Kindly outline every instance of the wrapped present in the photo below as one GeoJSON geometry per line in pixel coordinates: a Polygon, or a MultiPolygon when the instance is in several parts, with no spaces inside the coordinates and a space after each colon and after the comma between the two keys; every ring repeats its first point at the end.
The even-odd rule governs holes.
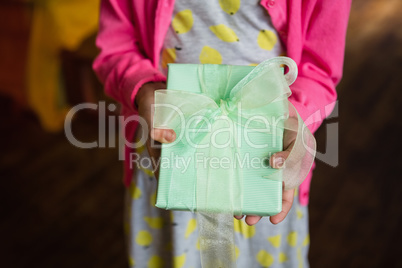
{"type": "Polygon", "coordinates": [[[255,67],[245,66],[202,64],[169,64],[168,71],[167,89],[155,91],[154,128],[173,129],[176,133],[176,141],[170,144],[163,144],[161,154],[156,206],[162,209],[219,212],[232,212],[236,215],[244,214],[265,216],[278,214],[282,208],[282,169],[273,169],[268,162],[273,153],[282,151],[284,130],[289,116],[289,105],[288,98],[291,94],[289,86],[297,77],[297,68],[293,61],[284,56],[266,61],[255,67]],[[285,76],[279,64],[286,64],[290,70],[285,76]]]}

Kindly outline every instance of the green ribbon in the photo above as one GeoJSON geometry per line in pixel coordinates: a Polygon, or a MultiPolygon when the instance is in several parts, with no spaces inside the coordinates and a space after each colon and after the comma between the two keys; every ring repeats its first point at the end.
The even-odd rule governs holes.
{"type": "MultiPolygon", "coordinates": [[[[289,85],[293,83],[297,76],[297,67],[294,61],[285,57],[278,57],[263,62],[257,66],[235,85],[231,87],[228,82],[233,74],[231,65],[198,65],[198,72],[201,94],[192,93],[185,90],[156,90],[155,95],[154,128],[175,129],[177,133],[177,140],[190,137],[191,144],[182,157],[193,157],[200,152],[213,157],[233,159],[238,152],[238,142],[235,134],[241,128],[260,128],[269,125],[272,132],[279,128],[297,133],[296,141],[283,170],[283,178],[285,189],[294,188],[298,186],[306,176],[311,167],[315,153],[315,140],[291,103],[287,100],[291,93],[289,85]],[[220,76],[214,75],[219,69],[225,68],[226,75],[220,76]],[[194,131],[189,135],[184,137],[185,127],[189,127],[194,131]],[[284,76],[281,63],[289,67],[289,72],[284,76]],[[220,132],[226,128],[232,128],[233,132],[220,132]],[[284,104],[288,108],[288,112],[283,111],[284,104]]],[[[196,207],[201,249],[202,262],[204,267],[235,267],[233,223],[233,215],[242,215],[242,194],[243,176],[239,169],[235,169],[232,162],[230,168],[213,170],[204,167],[199,162],[196,167],[196,207]]],[[[180,187],[175,187],[175,170],[172,171],[169,202],[180,202],[180,187]]],[[[273,179],[277,177],[272,174],[264,179],[273,179]]]]}

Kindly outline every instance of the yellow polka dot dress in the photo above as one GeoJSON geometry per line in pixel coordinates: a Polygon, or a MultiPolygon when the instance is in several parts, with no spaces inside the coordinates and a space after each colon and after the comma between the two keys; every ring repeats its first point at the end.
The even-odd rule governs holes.
{"type": "Polygon", "coordinates": [[[161,70],[167,74],[167,63],[174,63],[230,64],[237,65],[256,65],[262,61],[282,54],[283,50],[279,39],[266,10],[261,6],[257,0],[212,0],[196,1],[176,0],[171,25],[168,30],[161,54],[161,70]]]}
{"type": "MultiPolygon", "coordinates": [[[[269,15],[257,0],[206,0],[200,1],[176,0],[171,24],[167,33],[161,52],[160,69],[166,73],[168,63],[197,63],[255,65],[269,58],[284,54],[276,32],[271,23],[269,15]]],[[[156,192],[157,184],[148,161],[140,162],[133,176],[131,187],[127,190],[125,230],[128,244],[128,258],[130,267],[151,268],[165,267],[182,268],[201,267],[196,216],[192,212],[163,210],[155,207],[156,192]]],[[[301,206],[295,197],[293,206],[284,222],[273,226],[266,217],[254,226],[249,226],[242,220],[234,220],[235,244],[237,267],[308,267],[307,256],[309,243],[307,207],[301,206]]],[[[142,160],[148,156],[144,146],[136,150],[142,160]]],[[[137,130],[137,139],[140,139],[141,130],[137,130]]]]}

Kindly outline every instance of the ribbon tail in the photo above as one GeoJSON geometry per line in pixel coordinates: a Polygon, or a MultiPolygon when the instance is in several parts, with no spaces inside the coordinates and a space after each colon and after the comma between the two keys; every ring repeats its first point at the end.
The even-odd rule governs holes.
{"type": "Polygon", "coordinates": [[[199,237],[201,261],[202,267],[211,268],[209,267],[230,268],[236,268],[236,260],[235,251],[233,214],[227,213],[219,213],[197,212],[197,224],[199,227],[199,237]]]}
{"type": "Polygon", "coordinates": [[[237,143],[233,146],[233,137],[229,137],[236,132],[236,125],[230,120],[217,120],[212,126],[212,134],[227,127],[226,122],[229,122],[232,132],[220,132],[221,137],[217,139],[211,135],[206,136],[207,139],[213,139],[206,155],[212,157],[209,161],[215,156],[220,163],[227,163],[222,159],[228,158],[229,165],[216,167],[211,164],[214,162],[204,163],[197,162],[197,220],[199,228],[200,250],[202,267],[211,267],[234,268],[236,265],[233,214],[240,215],[242,203],[242,174],[238,169],[234,169],[234,155],[237,151],[237,143]],[[232,143],[221,148],[222,141],[229,141],[232,143]]]}
{"type": "Polygon", "coordinates": [[[316,141],[313,135],[307,127],[292,103],[288,101],[289,112],[289,116],[286,120],[283,126],[277,128],[284,128],[284,145],[286,146],[287,141],[294,141],[293,146],[288,157],[285,161],[283,167],[270,175],[264,178],[276,180],[273,175],[278,172],[282,172],[282,180],[284,184],[284,189],[287,190],[293,189],[299,186],[304,180],[310,171],[313,164],[316,152],[316,141]]]}
{"type": "Polygon", "coordinates": [[[313,164],[316,153],[316,141],[313,135],[307,127],[294,106],[289,101],[289,117],[285,124],[285,132],[287,131],[289,136],[296,135],[293,147],[289,155],[284,164],[283,175],[283,181],[285,186],[285,190],[293,189],[299,186],[304,180],[310,171],[313,164]]]}

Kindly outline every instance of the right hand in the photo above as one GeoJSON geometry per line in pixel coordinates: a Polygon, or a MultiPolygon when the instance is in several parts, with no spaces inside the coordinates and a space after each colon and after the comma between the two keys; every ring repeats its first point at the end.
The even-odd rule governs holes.
{"type": "MultiPolygon", "coordinates": [[[[166,84],[161,82],[151,82],[143,85],[139,90],[136,95],[135,100],[135,104],[137,105],[139,114],[146,122],[148,126],[142,126],[148,128],[149,135],[146,140],[146,145],[149,155],[153,159],[152,163],[159,163],[159,160],[161,152],[161,143],[169,143],[173,142],[176,138],[176,134],[173,130],[165,129],[153,129],[153,115],[154,111],[153,107],[154,101],[154,94],[155,90],[162,89],[166,89],[166,84]]],[[[156,178],[158,178],[159,170],[159,166],[157,167],[154,166],[154,173],[156,178]]]]}

